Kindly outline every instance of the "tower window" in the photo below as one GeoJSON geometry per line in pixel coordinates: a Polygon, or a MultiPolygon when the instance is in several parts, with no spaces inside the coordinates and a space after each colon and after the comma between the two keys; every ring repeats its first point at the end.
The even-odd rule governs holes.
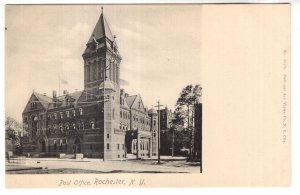
{"type": "Polygon", "coordinates": [[[109,150],[109,143],[107,143],[107,150],[109,150]]]}
{"type": "Polygon", "coordinates": [[[86,74],[87,76],[87,81],[90,81],[90,65],[88,63],[87,68],[86,74]]]}
{"type": "Polygon", "coordinates": [[[109,134],[107,134],[107,138],[109,138],[109,134]]]}

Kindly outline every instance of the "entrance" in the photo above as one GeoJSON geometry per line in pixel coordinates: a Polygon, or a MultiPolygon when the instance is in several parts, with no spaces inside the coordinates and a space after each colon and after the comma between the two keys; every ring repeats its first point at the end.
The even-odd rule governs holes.
{"type": "Polygon", "coordinates": [[[46,145],[45,140],[42,140],[42,152],[46,152],[46,145]]]}
{"type": "Polygon", "coordinates": [[[76,138],[74,142],[73,148],[73,152],[74,154],[77,153],[81,153],[81,149],[80,140],[79,138],[76,138]]]}

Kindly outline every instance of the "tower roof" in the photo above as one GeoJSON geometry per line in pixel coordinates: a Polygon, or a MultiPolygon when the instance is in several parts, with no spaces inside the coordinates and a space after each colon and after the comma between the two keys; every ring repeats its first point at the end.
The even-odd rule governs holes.
{"type": "Polygon", "coordinates": [[[107,22],[103,13],[103,10],[94,29],[89,39],[87,44],[88,44],[94,41],[95,38],[97,40],[103,37],[107,37],[109,40],[114,41],[114,37],[110,29],[108,22],[107,22]]]}

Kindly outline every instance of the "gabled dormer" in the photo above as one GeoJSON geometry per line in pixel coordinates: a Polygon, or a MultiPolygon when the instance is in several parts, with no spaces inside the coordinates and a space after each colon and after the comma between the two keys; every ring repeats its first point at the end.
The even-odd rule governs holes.
{"type": "Polygon", "coordinates": [[[41,94],[34,92],[33,92],[27,103],[23,112],[24,113],[32,112],[38,110],[47,110],[49,106],[49,105],[52,101],[52,99],[45,94],[41,94]]]}

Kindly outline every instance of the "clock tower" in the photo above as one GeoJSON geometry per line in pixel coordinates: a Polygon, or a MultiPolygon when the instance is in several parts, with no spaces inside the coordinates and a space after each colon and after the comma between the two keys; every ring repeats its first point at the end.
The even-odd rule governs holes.
{"type": "Polygon", "coordinates": [[[113,35],[103,13],[103,8],[101,8],[101,14],[91,35],[86,45],[86,48],[82,56],[84,61],[84,93],[87,102],[99,102],[100,109],[103,115],[100,112],[99,116],[103,116],[103,122],[100,128],[103,133],[103,141],[104,159],[112,159],[117,158],[118,154],[116,153],[121,145],[125,143],[125,132],[121,132],[119,126],[120,128],[120,66],[121,58],[116,41],[116,36],[113,35]]]}

